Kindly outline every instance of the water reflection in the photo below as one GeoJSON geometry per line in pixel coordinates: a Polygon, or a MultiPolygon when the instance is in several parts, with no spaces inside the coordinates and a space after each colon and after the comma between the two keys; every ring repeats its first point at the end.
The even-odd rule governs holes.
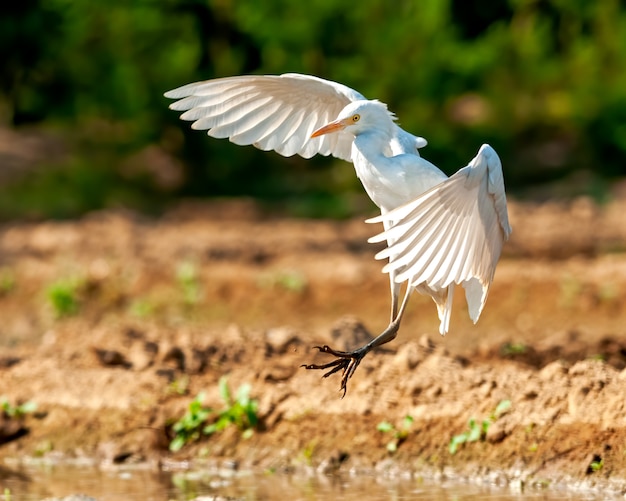
{"type": "Polygon", "coordinates": [[[100,501],[127,500],[156,501],[226,500],[243,501],[326,501],[330,500],[351,501],[389,501],[412,500],[447,501],[520,501],[541,500],[550,501],[565,500],[578,501],[601,498],[597,496],[577,495],[546,490],[528,489],[524,492],[515,492],[511,489],[471,485],[447,484],[436,484],[417,478],[406,479],[365,476],[350,477],[273,474],[258,474],[227,472],[219,474],[200,471],[178,472],[165,472],[141,468],[103,469],[91,466],[47,465],[0,468],[0,500],[9,499],[13,501],[39,501],[46,498],[60,498],[80,493],[100,501]],[[2,497],[3,493],[10,493],[10,498],[2,497]]]}

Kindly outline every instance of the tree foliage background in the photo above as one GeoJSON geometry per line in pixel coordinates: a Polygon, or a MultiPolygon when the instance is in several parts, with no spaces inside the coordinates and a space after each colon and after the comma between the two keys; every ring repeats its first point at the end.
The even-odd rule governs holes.
{"type": "Polygon", "coordinates": [[[493,145],[502,157],[508,191],[519,196],[544,196],[546,183],[566,187],[560,192],[605,197],[609,183],[626,173],[626,1],[620,0],[414,0],[341,2],[337,0],[167,0],[105,1],[67,0],[26,0],[8,3],[0,20],[0,126],[25,134],[36,130],[62,142],[64,154],[44,156],[28,174],[7,176],[0,183],[0,216],[73,216],[88,210],[112,205],[156,209],[179,197],[250,196],[283,204],[300,214],[341,216],[365,208],[359,204],[361,190],[349,164],[333,159],[302,160],[235,146],[191,130],[168,107],[162,92],[193,81],[245,73],[268,74],[300,71],[348,84],[367,96],[387,102],[404,128],[429,140],[422,154],[449,174],[467,163],[484,141],[493,145]]]}

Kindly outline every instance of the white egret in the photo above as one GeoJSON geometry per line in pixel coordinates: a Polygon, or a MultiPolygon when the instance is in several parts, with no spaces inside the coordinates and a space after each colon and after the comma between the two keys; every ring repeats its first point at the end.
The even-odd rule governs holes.
{"type": "Polygon", "coordinates": [[[365,191],[380,209],[381,215],[367,221],[383,223],[384,231],[368,241],[373,242],[387,241],[387,247],[376,255],[376,259],[389,259],[383,270],[389,274],[391,291],[391,318],[388,326],[382,333],[360,348],[347,352],[334,350],[327,345],[316,348],[337,358],[323,365],[304,365],[308,369],[328,369],[324,378],[342,370],[341,389],[345,395],[348,380],[369,351],[395,338],[411,293],[415,291],[430,296],[436,304],[440,321],[439,331],[443,335],[448,332],[455,285],[463,285],[470,317],[475,324],[481,314],[502,248],[510,233],[502,169],[498,154],[488,145],[482,145],[475,158],[449,178],[439,169],[419,155],[418,149],[426,145],[426,141],[401,129],[384,103],[368,99],[349,87],[309,75],[285,74],[278,76],[237,76],[194,83],[166,92],[165,97],[177,99],[169,108],[182,112],[181,119],[193,121],[192,129],[208,130],[208,136],[226,138],[239,145],[253,145],[263,150],[273,150],[284,156],[299,155],[307,159],[316,154],[331,155],[352,162],[365,191]],[[403,301],[399,301],[401,286],[406,281],[403,301]]]}

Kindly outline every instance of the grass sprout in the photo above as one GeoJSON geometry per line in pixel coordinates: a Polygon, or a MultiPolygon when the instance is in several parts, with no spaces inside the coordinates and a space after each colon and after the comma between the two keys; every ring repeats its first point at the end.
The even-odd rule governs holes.
{"type": "Polygon", "coordinates": [[[19,419],[23,417],[27,414],[35,412],[37,408],[37,404],[33,401],[29,401],[19,405],[11,405],[6,397],[2,397],[0,400],[0,409],[6,416],[10,418],[19,419]]]}
{"type": "Polygon", "coordinates": [[[249,438],[258,424],[258,401],[250,398],[250,384],[244,384],[239,387],[234,398],[228,385],[226,377],[221,377],[219,383],[220,394],[226,406],[220,412],[203,405],[205,394],[200,392],[191,402],[185,414],[171,426],[174,436],[169,447],[172,452],[176,452],[189,443],[196,441],[203,435],[210,435],[221,431],[231,425],[236,426],[241,432],[244,439],[249,438]]]}
{"type": "Polygon", "coordinates": [[[176,271],[176,279],[182,291],[185,304],[190,305],[194,305],[199,302],[201,295],[201,289],[198,268],[196,264],[190,261],[185,261],[178,264],[176,271]]]}
{"type": "Polygon", "coordinates": [[[455,455],[461,445],[472,442],[483,441],[487,434],[490,425],[511,408],[511,400],[501,400],[490,415],[488,419],[485,419],[479,422],[475,418],[471,418],[468,422],[468,429],[461,434],[455,435],[451,438],[448,448],[450,454],[455,455]]]}
{"type": "Polygon", "coordinates": [[[144,298],[138,298],[133,301],[130,305],[128,309],[129,313],[133,316],[141,319],[148,318],[154,314],[156,308],[153,302],[148,299],[144,298]]]}
{"type": "Polygon", "coordinates": [[[266,274],[259,278],[258,283],[259,287],[264,288],[277,288],[296,293],[301,293],[305,291],[308,285],[307,277],[301,272],[294,270],[281,270],[266,274]]]}
{"type": "Polygon", "coordinates": [[[0,268],[0,296],[7,295],[13,291],[16,287],[16,280],[14,272],[10,269],[6,268],[0,268]]]}
{"type": "Polygon", "coordinates": [[[400,444],[404,442],[407,438],[414,420],[412,416],[407,415],[403,420],[400,428],[396,428],[394,425],[387,421],[383,421],[377,425],[377,430],[383,433],[387,433],[391,434],[392,438],[386,445],[387,450],[391,453],[396,452],[400,444]]]}
{"type": "Polygon", "coordinates": [[[55,282],[48,286],[45,293],[47,299],[53,310],[54,314],[57,319],[73,315],[77,313],[80,305],[79,300],[79,296],[80,290],[83,284],[83,280],[76,279],[62,279],[55,282]]]}

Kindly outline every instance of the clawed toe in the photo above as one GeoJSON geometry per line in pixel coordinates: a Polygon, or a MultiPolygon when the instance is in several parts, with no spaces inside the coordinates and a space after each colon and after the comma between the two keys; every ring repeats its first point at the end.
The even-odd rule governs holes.
{"type": "Polygon", "coordinates": [[[335,373],[341,370],[345,371],[350,362],[350,359],[338,359],[329,363],[320,365],[314,364],[303,365],[304,368],[309,369],[324,370],[330,368],[332,368],[321,377],[326,378],[335,373]]]}
{"type": "Polygon", "coordinates": [[[323,346],[315,346],[321,353],[327,353],[338,358],[325,364],[308,364],[302,365],[305,369],[312,370],[320,370],[331,369],[321,377],[326,378],[339,371],[343,371],[342,376],[340,389],[343,393],[342,398],[344,397],[347,391],[347,383],[354,373],[360,362],[366,353],[366,351],[360,350],[356,350],[353,352],[346,352],[334,350],[326,345],[323,346]]]}
{"type": "Polygon", "coordinates": [[[347,352],[335,350],[331,348],[327,345],[322,345],[324,346],[316,346],[314,347],[323,353],[327,353],[339,358],[354,358],[356,352],[347,352]]]}

